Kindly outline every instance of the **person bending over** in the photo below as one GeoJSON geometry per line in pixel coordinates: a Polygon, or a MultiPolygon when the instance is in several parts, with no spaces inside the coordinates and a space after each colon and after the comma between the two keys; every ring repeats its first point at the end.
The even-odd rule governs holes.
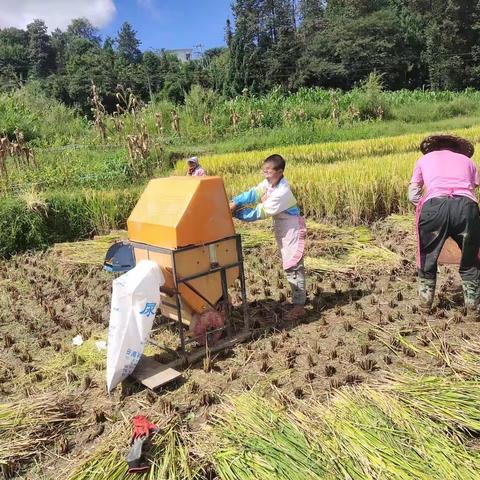
{"type": "Polygon", "coordinates": [[[417,234],[418,243],[417,259],[420,307],[424,310],[431,310],[434,298],[437,274],[437,262],[445,241],[450,237],[457,243],[462,252],[459,270],[462,280],[465,308],[478,316],[480,301],[480,266],[479,259],[480,237],[480,216],[475,190],[480,183],[476,166],[471,159],[475,149],[468,140],[450,135],[433,135],[425,139],[419,147],[424,155],[416,162],[409,187],[409,200],[416,206],[417,234]]]}
{"type": "Polygon", "coordinates": [[[305,220],[300,214],[300,209],[287,181],[284,176],[285,162],[282,156],[275,154],[264,159],[262,170],[265,179],[255,187],[234,197],[229,206],[235,218],[243,221],[250,222],[272,217],[273,221],[273,227],[276,241],[281,253],[283,267],[292,292],[292,300],[293,306],[288,315],[288,319],[297,319],[305,315],[306,289],[304,261],[303,260],[306,232],[305,220]]]}

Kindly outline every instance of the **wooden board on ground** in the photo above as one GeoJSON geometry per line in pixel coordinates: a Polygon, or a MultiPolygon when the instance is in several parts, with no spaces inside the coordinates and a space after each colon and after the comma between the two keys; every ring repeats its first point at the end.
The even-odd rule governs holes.
{"type": "Polygon", "coordinates": [[[438,261],[439,264],[450,265],[459,265],[461,260],[461,250],[453,239],[448,238],[445,243],[443,248],[440,254],[438,261]]]}
{"type": "MultiPolygon", "coordinates": [[[[148,388],[153,389],[170,382],[181,376],[181,373],[174,369],[188,364],[192,364],[198,361],[205,356],[207,349],[199,347],[193,352],[187,355],[184,355],[168,364],[162,364],[156,361],[151,357],[142,356],[136,368],[132,374],[133,378],[141,383],[148,388]]],[[[209,352],[214,353],[229,348],[250,338],[252,331],[244,330],[239,332],[234,336],[220,341],[209,348],[209,352]]]]}
{"type": "Polygon", "coordinates": [[[168,366],[155,361],[152,357],[142,356],[132,375],[134,378],[148,388],[153,389],[168,383],[180,377],[182,374],[176,370],[168,366]]]}

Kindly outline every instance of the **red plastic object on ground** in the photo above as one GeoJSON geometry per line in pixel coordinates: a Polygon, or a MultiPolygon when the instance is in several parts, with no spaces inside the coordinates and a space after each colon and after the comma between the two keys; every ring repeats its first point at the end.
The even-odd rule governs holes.
{"type": "Polygon", "coordinates": [[[142,436],[148,436],[154,431],[159,428],[154,424],[150,423],[146,416],[141,415],[137,415],[132,418],[132,423],[133,421],[134,428],[132,436],[132,441],[142,436]]]}
{"type": "Polygon", "coordinates": [[[157,431],[158,427],[154,424],[150,423],[146,416],[138,415],[132,418],[133,426],[133,431],[131,441],[131,446],[126,458],[129,469],[128,470],[129,473],[140,473],[148,471],[151,467],[145,461],[143,457],[143,447],[145,443],[149,438],[151,434],[157,431]]]}
{"type": "Polygon", "coordinates": [[[208,332],[222,328],[224,325],[224,317],[222,313],[213,309],[204,311],[200,314],[195,314],[194,317],[193,324],[191,324],[192,337],[201,345],[205,345],[206,343],[213,344],[219,340],[222,334],[222,330],[208,334],[208,332]]]}

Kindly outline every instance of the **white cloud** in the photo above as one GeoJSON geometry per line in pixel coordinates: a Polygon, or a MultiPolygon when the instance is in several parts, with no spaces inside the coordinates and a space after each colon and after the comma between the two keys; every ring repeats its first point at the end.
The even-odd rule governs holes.
{"type": "Polygon", "coordinates": [[[12,27],[23,28],[34,19],[43,19],[50,31],[56,28],[65,29],[74,18],[85,17],[96,27],[103,27],[111,21],[116,11],[114,0],[6,0],[0,0],[0,27],[12,27]]]}
{"type": "Polygon", "coordinates": [[[139,6],[144,8],[152,14],[154,18],[158,19],[160,17],[160,13],[157,8],[155,4],[154,0],[137,0],[137,3],[139,6]]]}

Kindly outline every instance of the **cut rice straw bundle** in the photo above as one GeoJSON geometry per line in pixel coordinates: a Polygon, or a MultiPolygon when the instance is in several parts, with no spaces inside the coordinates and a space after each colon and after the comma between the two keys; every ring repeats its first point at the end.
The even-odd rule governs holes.
{"type": "Polygon", "coordinates": [[[437,377],[424,377],[419,381],[414,382],[400,379],[393,383],[391,389],[398,397],[401,402],[428,418],[432,418],[449,426],[453,425],[461,430],[476,434],[480,433],[480,380],[465,380],[437,377]]]}
{"type": "Polygon", "coordinates": [[[436,334],[439,344],[438,346],[432,343],[432,348],[428,350],[429,354],[439,359],[453,371],[456,375],[468,378],[480,378],[480,342],[465,342],[460,352],[452,353],[448,347],[447,339],[436,334]]]}
{"type": "Polygon", "coordinates": [[[5,477],[9,472],[16,471],[20,467],[19,463],[37,455],[47,446],[52,444],[72,426],[81,412],[81,408],[70,398],[60,398],[57,393],[6,403],[0,403],[0,440],[2,444],[0,451],[0,465],[3,465],[5,477]]]}
{"type": "Polygon", "coordinates": [[[249,229],[242,229],[240,230],[242,242],[242,248],[247,249],[262,247],[270,245],[274,246],[274,241],[273,232],[265,230],[259,229],[247,228],[249,229]]]}
{"type": "MultiPolygon", "coordinates": [[[[459,432],[452,429],[450,423],[444,423],[442,419],[428,416],[399,399],[380,391],[365,387],[362,394],[388,417],[391,423],[407,435],[410,439],[409,446],[420,454],[427,467],[427,471],[432,478],[444,478],[473,479],[480,466],[480,456],[477,452],[468,450],[465,445],[465,439],[459,432]]],[[[451,385],[439,385],[445,395],[450,392],[451,385]]],[[[421,385],[424,381],[414,382],[421,385]]]]}
{"type": "Polygon", "coordinates": [[[313,449],[307,435],[289,418],[281,407],[251,394],[238,397],[217,416],[217,432],[221,438],[220,447],[213,453],[213,461],[217,474],[224,480],[238,480],[249,479],[267,480],[274,479],[283,480],[326,479],[326,460],[320,450],[313,449]]]}
{"type": "Polygon", "coordinates": [[[346,273],[354,268],[354,266],[338,260],[334,260],[323,257],[316,258],[308,256],[304,258],[304,264],[306,269],[310,271],[323,272],[329,272],[346,273]]]}
{"type": "MultiPolygon", "coordinates": [[[[192,480],[198,477],[196,473],[192,468],[187,449],[180,433],[180,424],[177,416],[153,421],[160,427],[160,431],[151,437],[151,445],[146,456],[150,465],[149,471],[135,476],[137,480],[175,480],[179,479],[192,480]]],[[[107,439],[103,441],[97,449],[92,453],[72,471],[65,472],[65,478],[69,480],[127,480],[133,478],[128,472],[128,466],[125,459],[129,446],[129,439],[131,435],[131,422],[123,421],[116,425],[107,439]]]]}
{"type": "Polygon", "coordinates": [[[417,451],[411,447],[411,440],[406,433],[390,422],[390,418],[374,405],[352,392],[345,391],[337,394],[333,404],[325,411],[319,410],[323,413],[322,419],[330,435],[334,438],[339,460],[343,465],[356,465],[361,468],[361,473],[356,475],[354,471],[349,470],[351,477],[359,480],[380,478],[401,480],[408,479],[431,479],[431,471],[417,451]]]}
{"type": "Polygon", "coordinates": [[[309,408],[309,417],[310,427],[322,431],[334,440],[329,444],[335,453],[332,457],[333,467],[337,472],[334,478],[349,478],[357,480],[372,479],[413,480],[448,479],[452,478],[470,480],[474,480],[480,465],[480,458],[478,453],[467,450],[462,443],[460,436],[449,433],[444,425],[439,424],[415,411],[385,392],[366,389],[347,389],[337,392],[332,402],[327,406],[319,403],[309,408]]]}
{"type": "Polygon", "coordinates": [[[88,240],[73,242],[58,243],[54,245],[54,250],[63,262],[75,264],[96,265],[102,265],[104,261],[107,250],[114,242],[127,238],[127,232],[119,230],[110,233],[109,235],[95,236],[93,240],[88,240]]]}
{"type": "Polygon", "coordinates": [[[396,254],[388,249],[372,245],[365,245],[358,242],[348,248],[348,253],[337,258],[322,256],[314,258],[309,256],[305,257],[305,267],[309,270],[321,272],[331,272],[346,273],[349,271],[364,268],[374,268],[379,267],[384,268],[397,266],[400,261],[400,257],[396,254]]]}
{"type": "Polygon", "coordinates": [[[475,480],[480,470],[480,453],[467,447],[464,431],[478,428],[478,394],[469,394],[469,390],[479,392],[478,384],[444,379],[409,379],[373,389],[367,387],[345,388],[336,392],[327,405],[317,401],[299,402],[287,409],[250,393],[230,401],[217,416],[213,428],[219,445],[210,456],[220,480],[259,479],[284,479],[307,480],[319,478],[325,479],[378,480],[445,480],[450,479],[475,480]]]}

